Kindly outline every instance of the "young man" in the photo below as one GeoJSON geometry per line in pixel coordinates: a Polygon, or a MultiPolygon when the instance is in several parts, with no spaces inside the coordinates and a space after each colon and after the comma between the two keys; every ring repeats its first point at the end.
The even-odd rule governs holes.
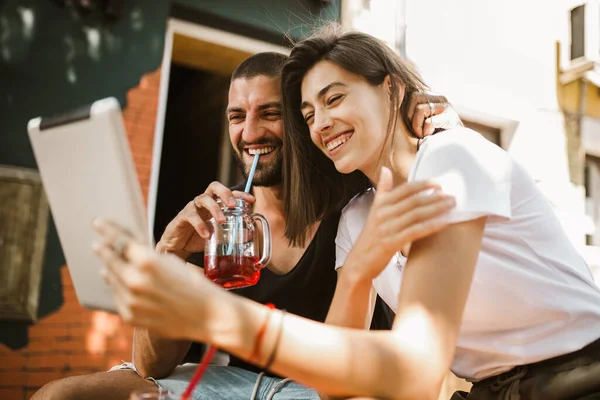
{"type": "MultiPolygon", "coordinates": [[[[272,259],[256,285],[234,291],[239,294],[261,303],[271,303],[292,313],[318,321],[325,321],[338,279],[335,270],[335,239],[340,212],[328,215],[313,227],[304,247],[291,247],[284,234],[285,222],[282,181],[283,143],[283,125],[281,114],[280,72],[287,56],[275,53],[259,53],[242,62],[232,74],[227,112],[230,137],[236,160],[246,177],[255,154],[262,154],[254,176],[252,194],[230,189],[218,182],[213,182],[206,191],[190,202],[167,227],[156,248],[157,252],[171,252],[195,264],[204,247],[204,239],[208,237],[205,221],[213,215],[218,219],[221,213],[215,199],[220,198],[227,204],[234,196],[242,197],[253,203],[254,211],[263,214],[270,222],[272,237],[272,259]]],[[[198,355],[193,358],[197,345],[189,342],[165,339],[146,330],[136,329],[134,337],[133,363],[127,363],[108,372],[67,378],[49,383],[34,395],[33,399],[84,399],[126,399],[133,390],[153,389],[157,383],[175,393],[182,393],[195,370],[196,364],[179,365],[186,360],[198,361],[198,355]]],[[[194,399],[269,399],[277,393],[277,399],[319,399],[315,391],[257,368],[234,357],[230,357],[229,366],[210,365],[194,394],[194,399]]],[[[455,113],[446,107],[445,98],[422,94],[413,99],[413,127],[418,134],[432,134],[434,124],[442,128],[460,122],[455,113]]],[[[371,322],[365,321],[365,328],[390,329],[393,318],[390,309],[378,298],[371,322]]]]}

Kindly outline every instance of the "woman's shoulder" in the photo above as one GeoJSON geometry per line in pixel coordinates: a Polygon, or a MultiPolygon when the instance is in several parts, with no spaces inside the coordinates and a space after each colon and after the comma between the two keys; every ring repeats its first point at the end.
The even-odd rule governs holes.
{"type": "Polygon", "coordinates": [[[464,127],[458,127],[429,136],[423,139],[416,157],[421,161],[417,164],[434,164],[441,168],[446,168],[449,164],[456,167],[463,164],[467,167],[480,167],[493,166],[497,167],[506,166],[510,166],[511,160],[507,152],[499,146],[485,138],[483,135],[471,129],[464,127]]]}
{"type": "Polygon", "coordinates": [[[421,147],[425,146],[430,147],[444,146],[452,143],[463,144],[463,147],[469,147],[474,144],[479,145],[499,147],[495,144],[491,142],[478,132],[472,129],[465,127],[457,127],[448,130],[442,131],[430,136],[428,136],[423,139],[421,147]]]}

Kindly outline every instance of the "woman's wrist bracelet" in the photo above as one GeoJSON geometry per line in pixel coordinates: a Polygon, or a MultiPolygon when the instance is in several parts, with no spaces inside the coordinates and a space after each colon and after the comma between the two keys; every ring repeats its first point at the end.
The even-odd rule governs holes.
{"type": "Polygon", "coordinates": [[[281,340],[284,322],[284,318],[286,313],[286,310],[282,310],[281,314],[278,330],[273,349],[272,350],[270,355],[264,368],[265,371],[269,369],[272,365],[275,359],[281,340]]]}

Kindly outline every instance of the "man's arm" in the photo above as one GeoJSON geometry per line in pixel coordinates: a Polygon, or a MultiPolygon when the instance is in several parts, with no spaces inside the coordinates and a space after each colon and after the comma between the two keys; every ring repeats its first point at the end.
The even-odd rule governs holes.
{"type": "Polygon", "coordinates": [[[165,338],[146,329],[136,328],[134,332],[133,355],[133,362],[138,372],[144,377],[152,377],[158,379],[166,378],[170,375],[177,365],[181,363],[189,350],[192,342],[188,340],[176,340],[165,338]]]}
{"type": "MultiPolygon", "coordinates": [[[[206,191],[187,204],[168,225],[156,247],[156,252],[162,254],[173,254],[184,260],[188,259],[192,253],[198,253],[204,251],[204,241],[209,235],[204,221],[212,217],[221,221],[224,217],[214,198],[220,197],[226,204],[230,204],[234,197],[241,197],[250,202],[254,201],[253,196],[237,191],[233,191],[218,182],[212,182],[206,191]]],[[[192,342],[185,340],[174,340],[166,338],[145,329],[136,329],[134,333],[133,354],[133,362],[139,373],[145,377],[164,378],[170,375],[177,365],[181,363],[189,350],[192,342]]]]}

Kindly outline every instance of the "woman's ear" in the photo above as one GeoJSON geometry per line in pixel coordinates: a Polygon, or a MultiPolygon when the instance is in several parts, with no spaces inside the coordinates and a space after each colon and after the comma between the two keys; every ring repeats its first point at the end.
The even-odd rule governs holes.
{"type": "Polygon", "coordinates": [[[398,96],[397,98],[398,102],[398,107],[399,109],[404,99],[405,90],[405,86],[399,77],[388,74],[384,79],[383,84],[387,91],[389,97],[392,102],[393,100],[392,94],[395,90],[398,96]]]}
{"type": "Polygon", "coordinates": [[[384,79],[383,83],[383,87],[387,90],[387,93],[391,100],[391,96],[393,91],[392,81],[390,76],[388,73],[384,79]]]}

